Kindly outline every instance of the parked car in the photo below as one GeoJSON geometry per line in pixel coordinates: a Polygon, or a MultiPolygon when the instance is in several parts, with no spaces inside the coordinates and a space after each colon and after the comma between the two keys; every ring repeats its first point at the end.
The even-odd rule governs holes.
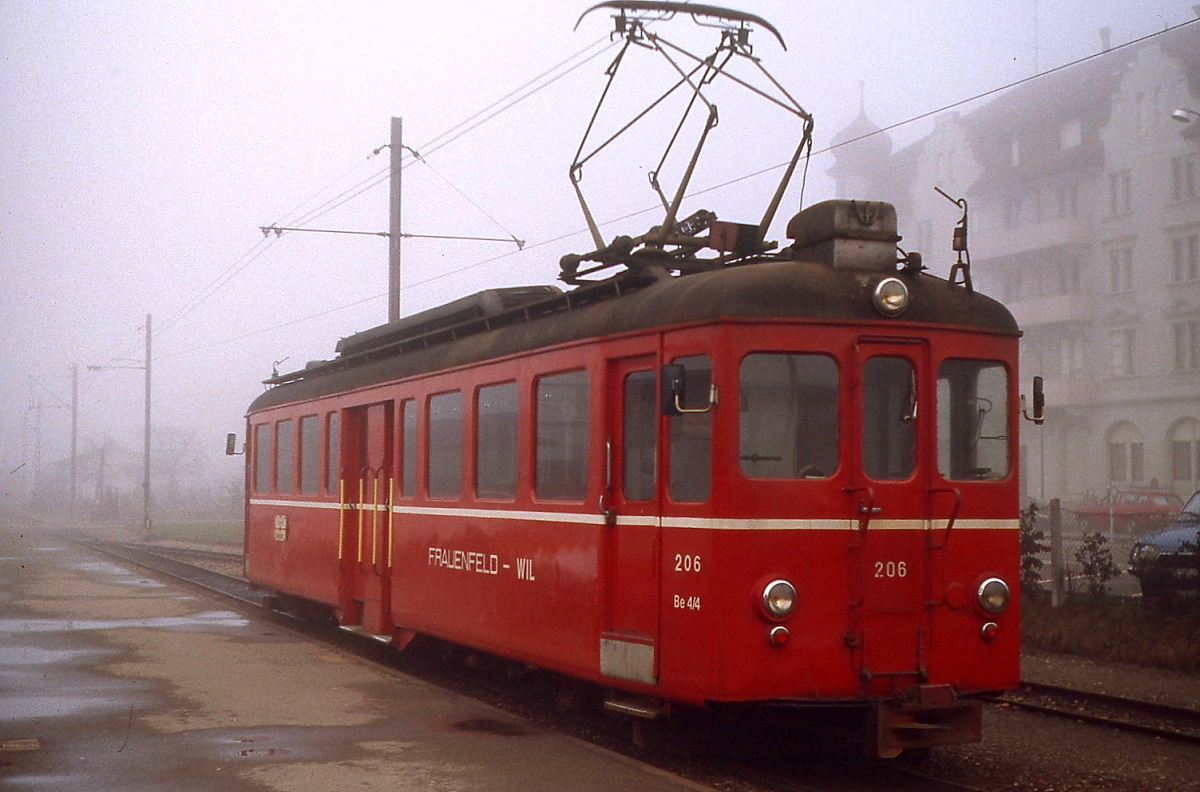
{"type": "Polygon", "coordinates": [[[1065,507],[1079,527],[1086,532],[1109,532],[1110,528],[1116,532],[1136,535],[1150,532],[1170,524],[1183,505],[1182,499],[1172,491],[1158,488],[1111,489],[1104,498],[1089,500],[1065,507]]]}
{"type": "Polygon", "coordinates": [[[1164,599],[1185,597],[1194,598],[1200,596],[1200,490],[1192,496],[1171,525],[1164,530],[1137,539],[1131,548],[1129,572],[1138,577],[1144,597],[1164,599]]]}

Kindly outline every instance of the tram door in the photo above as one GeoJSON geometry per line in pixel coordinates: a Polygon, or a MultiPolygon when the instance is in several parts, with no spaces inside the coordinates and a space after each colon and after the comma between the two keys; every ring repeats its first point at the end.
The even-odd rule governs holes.
{"type": "Polygon", "coordinates": [[[660,534],[659,465],[659,418],[656,363],[654,355],[610,362],[606,487],[603,503],[607,519],[606,565],[608,617],[606,630],[601,636],[600,656],[601,672],[613,677],[653,684],[657,681],[657,646],[659,627],[658,583],[660,534]]]}
{"type": "Polygon", "coordinates": [[[928,385],[929,351],[921,340],[860,339],[855,348],[855,415],[857,435],[855,482],[847,491],[858,526],[851,541],[851,601],[855,666],[864,684],[908,686],[924,676],[924,657],[929,645],[930,538],[930,479],[932,423],[935,413],[932,390],[928,385]]]}
{"type": "Polygon", "coordinates": [[[344,502],[339,549],[341,576],[341,598],[339,618],[343,625],[360,625],[364,631],[378,635],[391,634],[389,552],[393,524],[392,493],[394,489],[392,451],[393,402],[383,402],[347,411],[347,443],[343,460],[344,502]]]}

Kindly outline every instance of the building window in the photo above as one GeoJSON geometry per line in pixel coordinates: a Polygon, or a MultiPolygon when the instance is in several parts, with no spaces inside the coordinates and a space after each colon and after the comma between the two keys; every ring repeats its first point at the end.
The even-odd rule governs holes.
{"type": "Polygon", "coordinates": [[[1200,489],[1200,420],[1188,418],[1178,422],[1171,432],[1170,439],[1172,480],[1175,488],[1190,492],[1200,489]]]}
{"type": "Polygon", "coordinates": [[[1080,146],[1082,142],[1082,127],[1080,119],[1072,119],[1062,124],[1060,128],[1060,149],[1067,150],[1080,146]]]}
{"type": "Polygon", "coordinates": [[[1060,186],[1057,191],[1057,215],[1059,219],[1070,218],[1076,218],[1078,211],[1078,186],[1074,183],[1066,185],[1060,186]]]}
{"type": "Polygon", "coordinates": [[[1078,261],[1063,259],[1049,263],[1047,267],[1043,268],[1044,275],[1042,296],[1079,294],[1081,286],[1081,267],[1078,261]]]}
{"type": "Polygon", "coordinates": [[[321,470],[320,463],[320,425],[318,415],[303,416],[300,420],[300,494],[317,494],[321,470]]]}
{"type": "Polygon", "coordinates": [[[295,434],[294,423],[290,418],[276,423],[276,469],[275,488],[276,492],[292,492],[294,485],[295,449],[295,434]]]}
{"type": "Polygon", "coordinates": [[[1111,345],[1110,371],[1113,376],[1127,376],[1134,374],[1134,366],[1133,362],[1135,331],[1130,327],[1113,331],[1110,335],[1111,345]]]}
{"type": "Polygon", "coordinates": [[[477,392],[476,425],[476,493],[478,497],[511,499],[515,498],[517,486],[518,388],[514,382],[484,387],[477,392]]]}
{"type": "Polygon", "coordinates": [[[462,473],[462,393],[455,391],[432,396],[429,400],[428,494],[432,498],[457,498],[461,495],[462,473]]]}
{"type": "Polygon", "coordinates": [[[1110,267],[1110,291],[1114,293],[1126,292],[1132,290],[1132,275],[1133,251],[1131,247],[1114,248],[1109,251],[1110,267]]]}
{"type": "Polygon", "coordinates": [[[1002,207],[1003,217],[1003,226],[1005,230],[1012,230],[1018,228],[1021,223],[1021,199],[1016,197],[1012,197],[1004,200],[1002,207]]]}
{"type": "Polygon", "coordinates": [[[1109,433],[1108,449],[1109,467],[1109,480],[1113,483],[1140,482],[1144,480],[1144,447],[1140,434],[1134,426],[1126,421],[1113,426],[1109,433]]]}
{"type": "Polygon", "coordinates": [[[1197,197],[1197,156],[1188,154],[1171,158],[1172,188],[1172,200],[1177,201],[1187,200],[1197,197]]]}
{"type": "Polygon", "coordinates": [[[1200,318],[1188,321],[1178,322],[1173,325],[1174,354],[1175,366],[1176,371],[1191,371],[1200,370],[1200,318]]]}
{"type": "Polygon", "coordinates": [[[535,490],[537,498],[557,500],[583,500],[586,495],[589,424],[589,384],[586,370],[539,378],[536,389],[535,490]]]}
{"type": "Polygon", "coordinates": [[[1132,211],[1132,202],[1131,175],[1129,170],[1123,170],[1109,173],[1109,188],[1110,214],[1114,215],[1126,213],[1132,211]]]}
{"type": "Polygon", "coordinates": [[[1172,240],[1172,281],[1177,282],[1182,282],[1200,279],[1200,234],[1194,233],[1188,235],[1177,237],[1172,240]]]}

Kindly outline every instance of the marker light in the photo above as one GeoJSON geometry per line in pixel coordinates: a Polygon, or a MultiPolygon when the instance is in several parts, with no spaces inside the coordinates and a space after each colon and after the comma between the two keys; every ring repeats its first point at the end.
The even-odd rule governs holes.
{"type": "Polygon", "coordinates": [[[903,313],[908,307],[910,298],[908,287],[902,280],[896,277],[887,277],[880,281],[875,288],[873,295],[873,301],[877,310],[885,316],[890,317],[896,317],[903,313]]]}
{"type": "Polygon", "coordinates": [[[784,580],[775,580],[765,587],[762,597],[762,604],[768,616],[774,619],[782,619],[787,617],[793,610],[796,604],[797,596],[795,588],[788,582],[784,580]]]}

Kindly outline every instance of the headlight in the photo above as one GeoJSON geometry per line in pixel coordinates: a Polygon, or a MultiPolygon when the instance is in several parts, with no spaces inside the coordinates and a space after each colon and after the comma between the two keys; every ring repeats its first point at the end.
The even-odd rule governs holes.
{"type": "Polygon", "coordinates": [[[873,301],[877,310],[885,316],[890,317],[898,316],[905,311],[909,304],[909,291],[907,285],[897,277],[887,277],[880,281],[875,288],[873,295],[873,301]]]}
{"type": "Polygon", "coordinates": [[[1156,559],[1160,554],[1160,549],[1153,545],[1139,544],[1134,546],[1131,552],[1131,563],[1136,564],[1142,564],[1150,562],[1156,559]]]}
{"type": "Polygon", "coordinates": [[[1003,580],[994,577],[986,580],[979,586],[977,593],[977,602],[981,610],[989,614],[997,614],[1001,612],[1008,606],[1010,598],[1009,588],[1003,580]]]}
{"type": "Polygon", "coordinates": [[[794,586],[785,580],[777,580],[768,584],[765,588],[762,595],[762,604],[768,616],[774,619],[782,619],[787,617],[795,608],[797,596],[794,586]]]}

